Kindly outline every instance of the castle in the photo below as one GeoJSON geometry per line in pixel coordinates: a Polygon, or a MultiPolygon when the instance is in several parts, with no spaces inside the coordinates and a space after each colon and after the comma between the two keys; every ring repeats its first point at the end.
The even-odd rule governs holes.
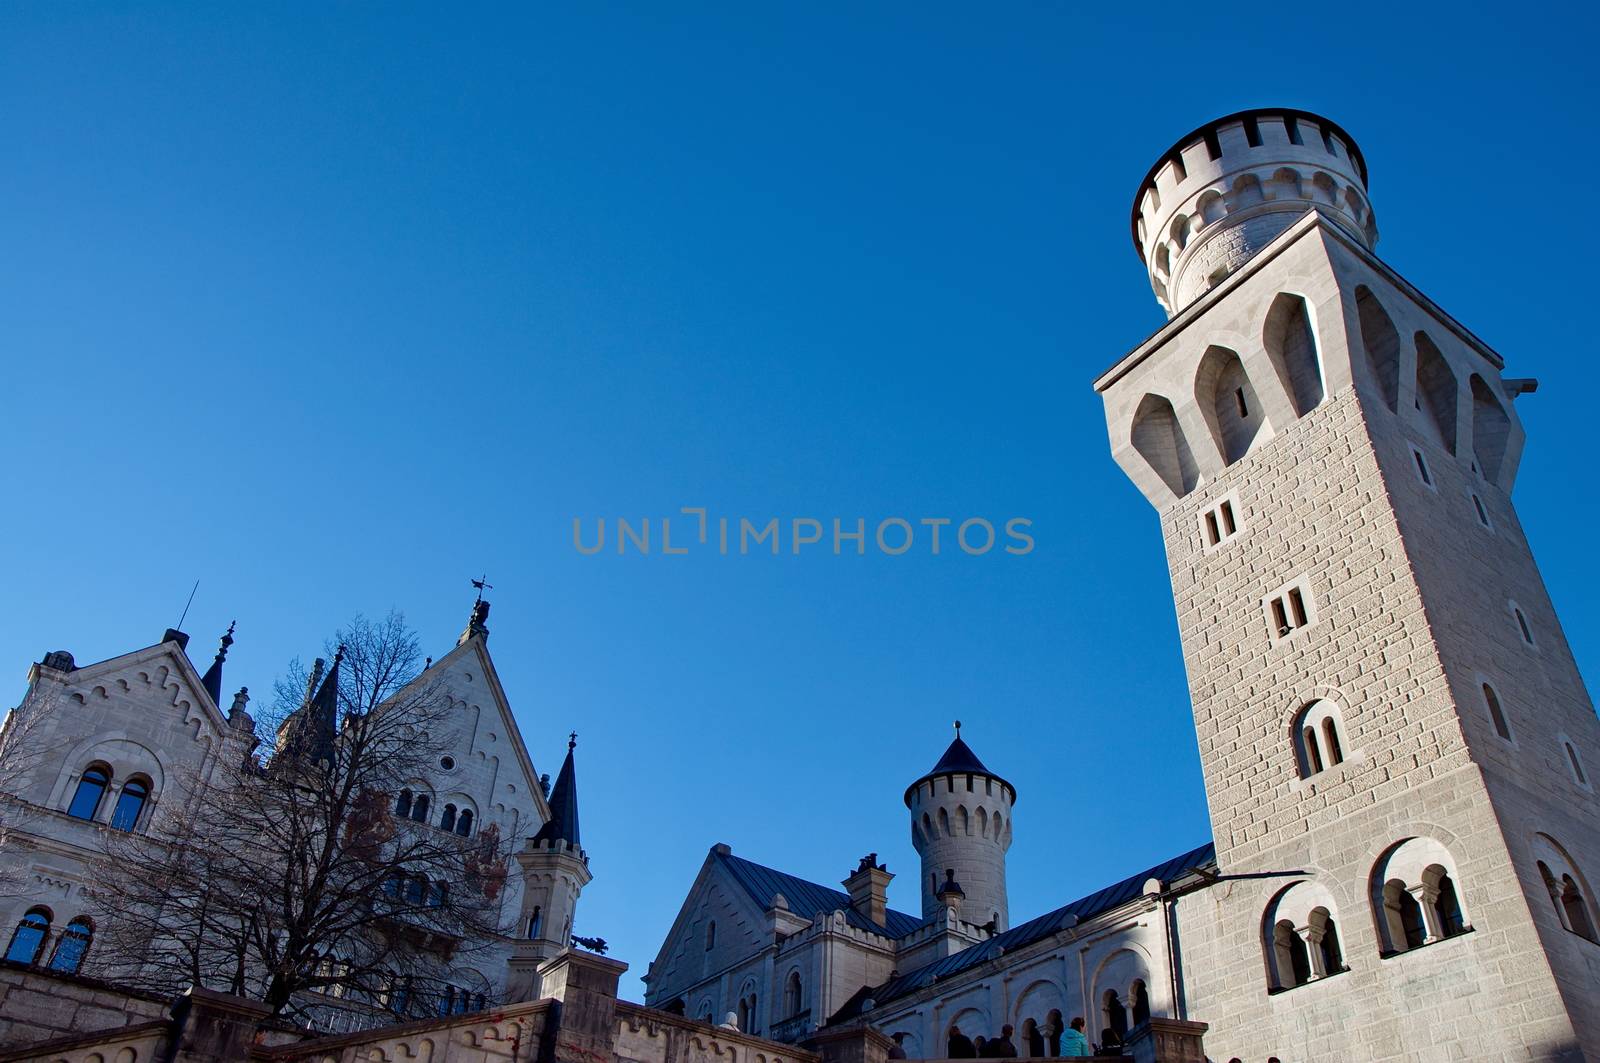
{"type": "MultiPolygon", "coordinates": [[[[6,721],[3,811],[3,867],[14,881],[0,895],[0,918],[7,929],[5,961],[65,975],[99,974],[136,987],[152,980],[145,964],[101,943],[117,914],[105,904],[121,838],[156,837],[202,802],[226,801],[217,788],[244,782],[308,751],[321,758],[350,737],[350,715],[340,699],[341,657],[315,663],[303,702],[281,725],[273,759],[260,768],[257,729],[243,688],[224,705],[223,674],[232,628],[202,675],[187,655],[188,635],[169,629],[157,643],[105,661],[80,666],[65,650],[49,653],[30,669],[25,699],[6,721]],[[19,758],[17,729],[23,728],[31,756],[19,758]]],[[[502,889],[492,898],[487,919],[466,927],[481,940],[457,941],[464,928],[432,925],[427,985],[409,974],[361,993],[337,980],[297,1001],[302,1018],[331,1031],[376,1026],[419,1015],[460,1013],[538,996],[538,967],[568,948],[578,898],[591,877],[579,830],[573,739],[552,790],[535,770],[488,649],[488,602],[478,601],[454,648],[386,698],[376,712],[431,713],[428,762],[381,799],[399,827],[423,838],[427,853],[449,853],[482,838],[508,838],[502,889]]],[[[447,904],[449,883],[415,883],[394,883],[395,918],[413,920],[447,904]],[[415,888],[417,903],[406,910],[407,893],[415,888]]],[[[259,988],[243,977],[234,992],[259,995],[259,988]]],[[[349,951],[329,954],[326,963],[348,965],[349,951]]]]}
{"type": "Polygon", "coordinates": [[[1600,913],[1587,874],[1600,869],[1600,818],[1591,770],[1600,762],[1600,727],[1509,498],[1525,437],[1514,405],[1536,382],[1502,376],[1503,359],[1373,253],[1378,234],[1361,150],[1337,124],[1303,111],[1264,108],[1218,119],[1178,140],[1140,182],[1131,217],[1132,240],[1170,321],[1097,378],[1115,459],[1158,512],[1175,596],[1214,841],[1015,927],[1006,904],[1005,853],[1019,834],[1011,818],[1019,793],[960,739],[905,794],[919,868],[920,914],[887,908],[888,871],[871,855],[834,890],[712,848],[647,978],[648,1003],[789,1041],[864,1022],[896,1037],[909,1057],[942,1057],[950,1027],[992,1036],[1012,1024],[1022,1055],[1054,1055],[1064,1019],[1086,1016],[1090,1033],[1135,1029],[1150,1016],[1205,1020],[1208,1054],[1256,1059],[1600,1059],[1600,913]]]}

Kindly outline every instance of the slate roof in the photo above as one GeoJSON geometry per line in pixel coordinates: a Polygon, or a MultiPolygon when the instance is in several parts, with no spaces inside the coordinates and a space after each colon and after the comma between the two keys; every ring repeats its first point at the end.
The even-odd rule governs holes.
{"type": "Polygon", "coordinates": [[[829,1020],[830,1024],[858,1017],[861,1003],[870,998],[878,1007],[960,972],[979,965],[1005,952],[1013,951],[1044,939],[1059,931],[1115,908],[1140,896],[1145,882],[1152,878],[1168,883],[1186,872],[1216,861],[1214,844],[1208,843],[1150,869],[1131,876],[1060,908],[1010,929],[983,942],[894,978],[876,987],[867,987],[857,993],[829,1020]]]}
{"type": "Polygon", "coordinates": [[[575,777],[574,752],[576,741],[575,735],[569,742],[569,748],[548,801],[552,818],[544,824],[534,836],[534,842],[553,841],[565,841],[580,847],[577,789],[575,777]]]}
{"type": "Polygon", "coordinates": [[[1009,791],[1013,802],[1016,796],[1015,788],[1007,781],[988,769],[958,734],[931,770],[920,777],[905,790],[905,802],[910,807],[912,794],[924,781],[941,776],[963,774],[980,774],[993,778],[1009,791]]]}
{"type": "Polygon", "coordinates": [[[960,737],[956,737],[940,759],[928,774],[936,775],[951,772],[971,772],[988,774],[988,770],[972,750],[960,737]]]}
{"type": "Polygon", "coordinates": [[[802,918],[811,920],[818,914],[842,910],[851,925],[863,930],[895,938],[903,937],[923,924],[922,918],[890,909],[886,911],[884,927],[875,924],[852,908],[849,896],[845,893],[727,853],[717,852],[717,857],[737,883],[745,889],[763,911],[770,908],[774,894],[780,893],[784,896],[789,910],[802,918]]]}

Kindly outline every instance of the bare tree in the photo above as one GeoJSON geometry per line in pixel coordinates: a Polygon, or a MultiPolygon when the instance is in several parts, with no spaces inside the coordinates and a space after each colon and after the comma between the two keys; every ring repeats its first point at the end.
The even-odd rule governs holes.
{"type": "Polygon", "coordinates": [[[161,818],[148,834],[113,837],[100,901],[111,952],[138,966],[140,978],[175,990],[189,984],[260,997],[277,1013],[301,1018],[331,997],[365,1001],[404,1014],[424,1014],[452,983],[448,971],[500,935],[508,854],[496,828],[489,826],[470,839],[411,818],[416,805],[401,792],[431,775],[449,731],[449,699],[418,670],[419,647],[400,614],[374,622],[358,617],[332,639],[332,663],[324,674],[320,658],[308,674],[295,662],[260,730],[268,736],[262,752],[217,765],[207,781],[189,780],[184,807],[161,818]]]}
{"type": "Polygon", "coordinates": [[[43,742],[47,729],[43,724],[55,702],[54,694],[42,694],[34,684],[18,706],[9,711],[0,727],[0,897],[19,895],[25,889],[27,860],[20,854],[31,845],[27,838],[27,825],[38,816],[39,808],[20,797],[34,769],[48,752],[43,742]]]}

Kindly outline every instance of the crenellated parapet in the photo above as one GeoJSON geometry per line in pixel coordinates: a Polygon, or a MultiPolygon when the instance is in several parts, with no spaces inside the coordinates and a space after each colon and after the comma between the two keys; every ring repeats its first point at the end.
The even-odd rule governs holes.
{"type": "Polygon", "coordinates": [[[1148,172],[1135,197],[1131,221],[1135,247],[1147,267],[1153,291],[1170,317],[1228,276],[1307,211],[1324,213],[1370,251],[1378,239],[1377,225],[1367,197],[1367,167],[1356,142],[1335,123],[1308,112],[1289,109],[1261,109],[1236,113],[1203,125],[1177,141],[1148,172]]]}

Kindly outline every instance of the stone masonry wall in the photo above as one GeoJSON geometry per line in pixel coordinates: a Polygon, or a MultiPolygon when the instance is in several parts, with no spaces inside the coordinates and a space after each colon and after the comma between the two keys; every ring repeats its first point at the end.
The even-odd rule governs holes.
{"type": "Polygon", "coordinates": [[[1474,760],[1385,477],[1397,475],[1374,421],[1394,415],[1357,397],[1375,388],[1357,343],[1349,290],[1328,256],[1336,239],[1322,228],[1298,226],[1134,369],[1107,396],[1108,418],[1137,403],[1140,392],[1157,386],[1172,398],[1186,430],[1202,426],[1193,398],[1192,361],[1211,342],[1236,348],[1273,424],[1243,459],[1224,469],[1199,431],[1189,435],[1208,476],[1191,494],[1164,508],[1162,522],[1223,882],[1181,900],[1178,921],[1189,1014],[1212,1024],[1207,1046],[1213,1056],[1379,1059],[1577,1059],[1579,1051],[1479,765],[1474,760]],[[1390,847],[1411,837],[1431,838],[1450,852],[1470,933],[1382,959],[1370,879],[1390,847]],[[1302,879],[1328,889],[1348,971],[1286,991],[1269,993],[1263,918],[1279,891],[1302,879]],[[1280,290],[1305,296],[1315,324],[1327,398],[1299,420],[1272,377],[1260,346],[1267,306],[1280,290]],[[1343,720],[1345,763],[1301,780],[1292,738],[1295,711],[1317,698],[1336,702],[1343,720]],[[1263,600],[1301,576],[1309,580],[1312,624],[1275,641],[1263,600]],[[1240,533],[1214,549],[1202,542],[1200,514],[1228,492],[1236,492],[1240,533]]]}

